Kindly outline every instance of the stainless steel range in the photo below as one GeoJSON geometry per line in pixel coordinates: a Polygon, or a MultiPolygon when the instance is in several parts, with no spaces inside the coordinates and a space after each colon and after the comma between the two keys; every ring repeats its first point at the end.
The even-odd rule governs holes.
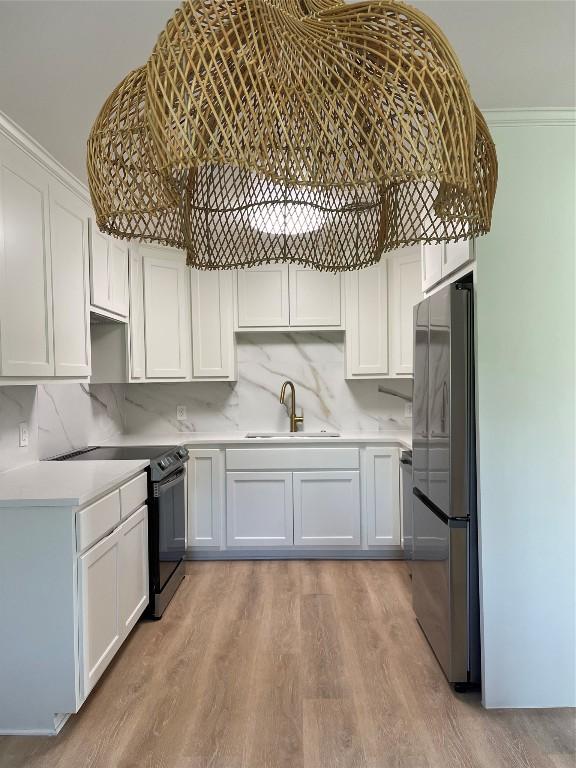
{"type": "Polygon", "coordinates": [[[185,531],[186,504],[185,499],[185,464],[189,458],[187,448],[176,446],[105,446],[101,447],[90,447],[53,458],[58,461],[69,460],[120,460],[149,459],[148,478],[148,526],[150,593],[149,616],[160,618],[179,585],[184,577],[185,531]]]}

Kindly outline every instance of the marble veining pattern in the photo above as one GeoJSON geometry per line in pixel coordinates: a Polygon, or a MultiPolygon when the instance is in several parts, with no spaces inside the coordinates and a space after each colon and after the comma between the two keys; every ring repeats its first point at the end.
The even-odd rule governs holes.
{"type": "Polygon", "coordinates": [[[55,382],[38,386],[38,451],[40,459],[84,447],[89,444],[99,444],[123,432],[123,410],[124,390],[122,385],[101,385],[71,384],[63,382],[55,382]]]}
{"type": "MultiPolygon", "coordinates": [[[[124,394],[124,421],[127,432],[203,432],[249,430],[282,431],[288,429],[288,414],[278,399],[282,382],[288,378],[295,382],[298,412],[303,408],[306,431],[330,430],[373,431],[388,429],[411,429],[411,419],[404,416],[404,400],[378,392],[378,381],[345,381],[344,376],[344,336],[340,332],[299,333],[243,333],[238,335],[238,382],[181,383],[128,385],[124,394]],[[186,405],[187,420],[176,421],[176,405],[186,405]]],[[[389,388],[404,394],[411,394],[411,380],[388,381],[389,388]]]]}

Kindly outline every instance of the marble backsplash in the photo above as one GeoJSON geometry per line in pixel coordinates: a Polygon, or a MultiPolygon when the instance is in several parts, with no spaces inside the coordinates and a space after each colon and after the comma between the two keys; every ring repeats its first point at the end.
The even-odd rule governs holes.
{"type": "MultiPolygon", "coordinates": [[[[338,332],[314,333],[240,333],[237,338],[238,366],[238,382],[146,384],[132,384],[125,387],[123,413],[125,430],[133,433],[183,431],[214,432],[245,430],[285,431],[289,427],[287,412],[278,399],[282,382],[289,378],[295,383],[298,414],[303,409],[305,430],[377,431],[384,429],[411,429],[411,419],[404,416],[404,400],[377,392],[380,381],[345,381],[344,376],[344,335],[338,332]],[[176,420],[176,405],[184,405],[187,409],[187,420],[176,420]]],[[[386,386],[405,395],[411,395],[412,382],[406,380],[386,381],[386,386]]]]}
{"type": "Polygon", "coordinates": [[[37,398],[37,386],[1,386],[0,391],[0,471],[6,470],[33,462],[38,459],[37,398]],[[20,422],[27,422],[29,434],[29,445],[25,448],[19,448],[19,426],[20,422]]]}
{"type": "MultiPolygon", "coordinates": [[[[122,432],[141,433],[168,433],[172,431],[227,432],[240,430],[285,431],[289,428],[288,414],[278,399],[282,382],[289,378],[295,383],[298,414],[303,410],[305,430],[374,431],[385,429],[411,429],[411,419],[404,416],[404,400],[377,392],[380,381],[345,381],[344,376],[344,337],[339,332],[299,333],[247,333],[238,335],[238,382],[140,384],[120,385],[91,385],[56,382],[42,385],[0,387],[0,471],[111,439],[122,432]],[[19,425],[27,421],[29,432],[29,447],[19,448],[19,425]],[[176,405],[187,406],[187,419],[181,422],[176,419],[176,405]]],[[[387,380],[386,387],[406,395],[411,393],[411,380],[387,380]]]]}
{"type": "Polygon", "coordinates": [[[38,386],[37,406],[38,422],[38,454],[41,459],[108,440],[124,431],[123,412],[124,386],[120,385],[95,384],[91,385],[56,382],[38,386]]]}

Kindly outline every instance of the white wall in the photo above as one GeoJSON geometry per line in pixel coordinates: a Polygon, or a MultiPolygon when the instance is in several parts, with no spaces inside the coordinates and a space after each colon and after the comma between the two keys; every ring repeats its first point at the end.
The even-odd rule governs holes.
{"type": "Polygon", "coordinates": [[[478,240],[477,293],[481,570],[483,626],[484,699],[486,707],[559,707],[576,705],[574,428],[575,274],[575,126],[562,122],[558,113],[555,124],[544,124],[545,115],[532,116],[532,125],[505,124],[504,116],[494,117],[498,124],[491,126],[499,157],[499,182],[491,234],[478,240]]]}

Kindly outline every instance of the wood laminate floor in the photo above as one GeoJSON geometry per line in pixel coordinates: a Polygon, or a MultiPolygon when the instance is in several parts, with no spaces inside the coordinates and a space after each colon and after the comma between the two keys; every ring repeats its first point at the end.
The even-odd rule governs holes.
{"type": "Polygon", "coordinates": [[[477,694],[456,695],[448,686],[416,622],[411,607],[409,578],[404,563],[355,561],[198,562],[188,565],[188,575],[161,622],[141,622],[78,715],[72,717],[58,737],[0,737],[0,768],[574,768],[574,712],[563,710],[483,711],[477,694]]]}

